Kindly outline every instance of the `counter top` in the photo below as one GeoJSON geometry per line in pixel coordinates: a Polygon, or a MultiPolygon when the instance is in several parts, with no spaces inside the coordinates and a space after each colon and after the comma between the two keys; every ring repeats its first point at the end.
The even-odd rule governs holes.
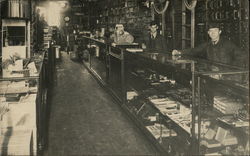
{"type": "MultiPolygon", "coordinates": [[[[168,65],[170,64],[176,66],[181,66],[182,69],[184,65],[188,67],[184,68],[190,72],[192,70],[197,75],[207,76],[213,79],[218,80],[225,80],[230,81],[230,83],[234,82],[233,83],[238,86],[243,86],[248,89],[249,89],[248,84],[247,85],[248,81],[248,77],[245,75],[248,75],[249,71],[250,70],[246,69],[221,63],[209,61],[208,60],[195,58],[196,57],[182,55],[174,56],[169,52],[158,52],[151,50],[145,50],[138,47],[139,45],[138,43],[131,44],[131,45],[115,46],[108,40],[106,39],[97,39],[85,36],[82,37],[85,38],[110,46],[117,48],[124,52],[124,54],[126,54],[151,60],[156,61],[162,64],[166,64],[168,65]],[[132,45],[138,45],[137,46],[137,47],[128,47],[132,45]],[[246,77],[247,78],[242,78],[242,77],[246,77]],[[244,79],[243,81],[242,83],[242,79],[244,79]],[[194,65],[193,67],[191,66],[194,65]]],[[[118,54],[119,55],[120,54],[116,52],[116,54],[118,54]]]]}
{"type": "Polygon", "coordinates": [[[139,57],[158,62],[158,63],[175,66],[179,66],[180,68],[185,70],[191,74],[191,70],[193,70],[195,75],[199,75],[204,78],[217,81],[222,80],[224,85],[225,84],[230,85],[230,86],[234,86],[243,90],[244,91],[249,90],[249,81],[248,77],[249,73],[249,70],[233,66],[218,63],[209,61],[202,59],[198,59],[193,57],[187,56],[172,56],[171,54],[155,53],[142,52],[138,53],[130,53],[129,51],[129,55],[134,55],[135,57],[139,57]],[[193,63],[193,69],[191,69],[193,63]]]}

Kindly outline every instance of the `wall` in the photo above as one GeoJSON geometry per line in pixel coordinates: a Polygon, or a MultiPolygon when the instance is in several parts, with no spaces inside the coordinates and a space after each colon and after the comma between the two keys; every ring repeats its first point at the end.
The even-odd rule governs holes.
{"type": "MultiPolygon", "coordinates": [[[[223,27],[223,35],[233,41],[233,42],[244,50],[249,51],[249,1],[247,0],[198,0],[195,10],[195,46],[207,41],[208,37],[206,27],[209,22],[216,22],[220,23],[223,27]]],[[[99,18],[100,22],[97,27],[106,27],[104,28],[113,27],[117,23],[121,23],[125,25],[125,29],[134,35],[136,40],[140,41],[140,38],[148,33],[147,27],[151,20],[156,20],[160,25],[162,21],[161,15],[157,14],[154,10],[144,5],[147,0],[103,0],[100,5],[101,9],[100,17],[99,18]]],[[[165,29],[165,38],[166,36],[168,46],[172,49],[181,49],[182,35],[182,0],[171,0],[168,8],[165,15],[166,26],[165,29]]],[[[190,11],[186,9],[186,18],[187,24],[190,24],[191,17],[190,16],[190,11]]],[[[187,27],[187,36],[190,35],[190,31],[187,27]]],[[[186,48],[190,48],[190,44],[187,44],[186,48]]]]}

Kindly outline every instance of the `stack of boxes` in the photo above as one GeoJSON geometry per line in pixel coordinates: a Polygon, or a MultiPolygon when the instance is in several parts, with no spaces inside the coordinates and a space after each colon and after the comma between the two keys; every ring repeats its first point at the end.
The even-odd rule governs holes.
{"type": "Polygon", "coordinates": [[[234,114],[240,109],[243,107],[242,103],[239,102],[229,98],[230,97],[215,96],[214,99],[214,108],[221,112],[221,113],[226,114],[234,114]]]}
{"type": "Polygon", "coordinates": [[[44,47],[45,49],[49,48],[50,42],[52,39],[52,33],[51,28],[47,26],[47,28],[46,26],[43,30],[43,35],[44,47]]]}

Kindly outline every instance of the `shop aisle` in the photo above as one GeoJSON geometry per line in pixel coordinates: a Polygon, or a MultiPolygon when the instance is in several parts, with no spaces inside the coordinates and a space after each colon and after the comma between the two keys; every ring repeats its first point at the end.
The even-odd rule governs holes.
{"type": "Polygon", "coordinates": [[[48,146],[45,150],[43,155],[49,156],[89,155],[109,155],[116,156],[121,155],[125,156],[129,155],[156,155],[156,151],[152,146],[122,111],[119,107],[97,82],[82,64],[74,62],[69,59],[69,55],[63,52],[62,55],[62,60],[57,67],[57,83],[53,90],[51,102],[48,136],[48,146]]]}

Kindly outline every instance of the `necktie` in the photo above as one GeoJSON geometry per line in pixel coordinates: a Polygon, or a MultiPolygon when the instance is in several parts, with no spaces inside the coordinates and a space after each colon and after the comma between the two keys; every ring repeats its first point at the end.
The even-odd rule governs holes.
{"type": "Polygon", "coordinates": [[[216,45],[217,41],[212,41],[212,44],[215,45],[216,45]]]}

